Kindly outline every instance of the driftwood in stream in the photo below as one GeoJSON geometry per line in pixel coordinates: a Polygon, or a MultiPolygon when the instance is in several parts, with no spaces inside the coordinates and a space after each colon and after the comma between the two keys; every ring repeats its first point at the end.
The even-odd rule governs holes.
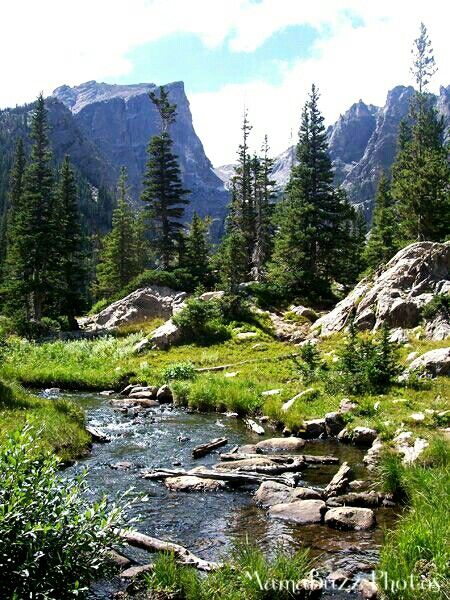
{"type": "Polygon", "coordinates": [[[292,473],[288,473],[284,475],[270,475],[253,472],[239,472],[235,471],[229,472],[221,472],[211,469],[205,469],[201,471],[190,472],[185,470],[165,469],[156,469],[158,470],[147,471],[143,473],[142,478],[152,480],[162,480],[173,477],[190,476],[194,475],[199,478],[220,480],[226,482],[231,485],[238,486],[252,484],[259,485],[265,481],[274,481],[291,487],[295,487],[298,479],[297,474],[292,473]]]}
{"type": "Polygon", "coordinates": [[[202,444],[194,448],[192,452],[193,458],[198,458],[204,456],[209,453],[218,448],[227,444],[228,442],[227,438],[221,437],[222,438],[217,438],[210,441],[204,444],[202,444]]]}
{"type": "Polygon", "coordinates": [[[198,557],[182,546],[178,544],[161,540],[135,531],[120,531],[120,537],[127,543],[132,546],[152,552],[159,551],[173,553],[179,563],[195,566],[198,570],[211,571],[220,567],[219,563],[204,560],[198,557]]]}
{"type": "Polygon", "coordinates": [[[253,420],[249,418],[245,419],[244,420],[244,424],[245,423],[248,429],[259,435],[264,435],[265,431],[263,427],[259,425],[253,420]]]}
{"type": "MultiPolygon", "coordinates": [[[[315,464],[339,464],[339,459],[338,457],[323,455],[308,455],[300,454],[298,455],[268,454],[264,456],[275,462],[281,462],[288,463],[295,459],[301,459],[306,465],[315,464]]],[[[220,460],[225,462],[232,461],[261,458],[262,454],[250,453],[241,453],[238,452],[234,453],[221,453],[219,456],[220,460]]]]}
{"type": "Polygon", "coordinates": [[[297,457],[286,460],[272,459],[272,457],[263,458],[259,457],[256,459],[238,461],[223,461],[215,465],[214,468],[222,472],[223,470],[237,472],[253,472],[265,475],[277,475],[289,472],[300,472],[305,466],[305,464],[301,457],[297,457]]]}

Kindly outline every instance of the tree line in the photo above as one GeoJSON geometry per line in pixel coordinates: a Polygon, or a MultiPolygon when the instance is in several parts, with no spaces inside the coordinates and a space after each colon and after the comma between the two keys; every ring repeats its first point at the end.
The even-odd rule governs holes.
{"type": "Polygon", "coordinates": [[[92,300],[109,300],[136,281],[145,284],[164,282],[185,289],[223,287],[235,293],[242,282],[251,281],[268,290],[278,301],[302,298],[322,303],[335,297],[336,291],[346,292],[367,269],[377,269],[406,244],[418,240],[444,241],[450,234],[450,174],[444,124],[433,105],[426,87],[437,68],[425,26],[414,44],[413,72],[417,85],[407,118],[400,126],[397,157],[390,173],[380,173],[371,231],[368,236],[363,213],[349,203],[344,190],[335,186],[323,116],[319,108],[320,93],[314,84],[303,108],[296,150],[297,164],[293,167],[287,187],[281,195],[272,178],[273,161],[266,135],[259,153],[250,153],[249,142],[252,127],[245,111],[237,164],[231,183],[229,211],[222,240],[214,248],[209,237],[210,221],[195,214],[189,226],[182,224],[189,191],[184,189],[178,160],[174,153],[170,129],[176,118],[176,105],[172,104],[164,87],[148,96],[160,116],[160,132],[149,141],[141,198],[143,209],[138,212],[131,207],[125,167],[120,172],[110,232],[100,239],[87,240],[81,224],[78,183],[68,156],[54,175],[44,97],[39,95],[31,124],[32,149],[28,159],[21,138],[17,144],[9,185],[9,204],[1,231],[2,311],[27,333],[47,322],[58,322],[63,329],[76,327],[76,316],[84,312],[92,300]]]}

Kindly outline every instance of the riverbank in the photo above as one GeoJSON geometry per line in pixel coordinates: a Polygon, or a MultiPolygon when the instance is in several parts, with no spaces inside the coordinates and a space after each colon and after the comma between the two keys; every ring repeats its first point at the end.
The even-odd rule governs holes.
{"type": "Polygon", "coordinates": [[[67,462],[86,454],[90,448],[91,438],[85,429],[83,410],[75,404],[65,399],[59,398],[48,399],[32,395],[15,383],[6,383],[0,380],[0,445],[7,435],[21,428],[28,422],[38,432],[36,450],[50,450],[56,453],[61,461],[67,462]]]}

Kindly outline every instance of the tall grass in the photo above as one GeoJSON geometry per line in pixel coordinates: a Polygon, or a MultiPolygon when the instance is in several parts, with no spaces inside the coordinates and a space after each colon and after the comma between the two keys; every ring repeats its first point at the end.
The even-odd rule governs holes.
{"type": "Polygon", "coordinates": [[[90,437],[85,430],[83,413],[76,405],[66,399],[47,399],[34,397],[26,392],[16,384],[7,384],[0,381],[0,447],[10,434],[28,423],[33,424],[40,434],[36,439],[36,450],[42,449],[54,451],[61,460],[65,461],[79,456],[85,452],[90,441],[90,437]]]}
{"type": "Polygon", "coordinates": [[[272,559],[268,559],[258,548],[247,544],[236,546],[224,566],[202,578],[194,569],[177,565],[172,555],[161,555],[156,559],[153,572],[145,578],[148,589],[164,597],[182,598],[186,600],[215,600],[219,598],[230,600],[256,600],[274,598],[283,600],[296,597],[294,590],[299,581],[307,576],[312,568],[312,564],[308,550],[301,550],[291,555],[279,550],[272,559]],[[277,582],[288,582],[277,586],[277,582]],[[274,588],[270,587],[274,581],[274,588]],[[263,588],[267,583],[267,589],[263,588]]]}
{"type": "Polygon", "coordinates": [[[450,521],[448,517],[448,502],[450,495],[450,469],[449,465],[450,445],[447,441],[436,438],[431,444],[422,464],[403,468],[401,472],[396,468],[394,476],[391,465],[389,486],[400,486],[408,500],[409,506],[398,522],[396,529],[388,533],[381,553],[379,569],[379,580],[386,598],[390,600],[436,600],[450,597],[449,575],[450,553],[448,544],[450,532],[450,521]]]}

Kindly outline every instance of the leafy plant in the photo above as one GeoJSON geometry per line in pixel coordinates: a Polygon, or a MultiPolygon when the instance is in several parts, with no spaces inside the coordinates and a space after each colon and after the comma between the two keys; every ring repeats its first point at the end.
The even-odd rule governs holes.
{"type": "Polygon", "coordinates": [[[69,483],[58,474],[59,464],[55,455],[36,453],[36,441],[31,428],[27,426],[9,437],[0,449],[0,471],[2,475],[2,485],[0,489],[0,573],[8,573],[8,577],[2,577],[2,595],[6,598],[33,598],[47,600],[59,600],[85,595],[91,580],[109,573],[111,566],[107,551],[118,541],[115,530],[124,524],[124,511],[116,505],[109,505],[105,497],[91,504],[86,498],[87,486],[85,473],[69,483]]]}
{"type": "Polygon", "coordinates": [[[191,380],[195,378],[196,374],[195,368],[192,363],[186,362],[179,363],[174,363],[170,364],[164,369],[163,374],[163,379],[167,382],[177,380],[191,380]]]}
{"type": "Polygon", "coordinates": [[[431,320],[438,316],[441,316],[446,319],[450,319],[450,294],[439,294],[435,295],[431,301],[422,308],[422,317],[426,320],[431,320]]]}
{"type": "Polygon", "coordinates": [[[228,339],[230,336],[230,332],[224,321],[224,317],[221,303],[217,300],[204,301],[198,298],[191,298],[186,303],[185,307],[173,317],[174,323],[182,330],[183,336],[186,341],[209,342],[228,339]]]}

